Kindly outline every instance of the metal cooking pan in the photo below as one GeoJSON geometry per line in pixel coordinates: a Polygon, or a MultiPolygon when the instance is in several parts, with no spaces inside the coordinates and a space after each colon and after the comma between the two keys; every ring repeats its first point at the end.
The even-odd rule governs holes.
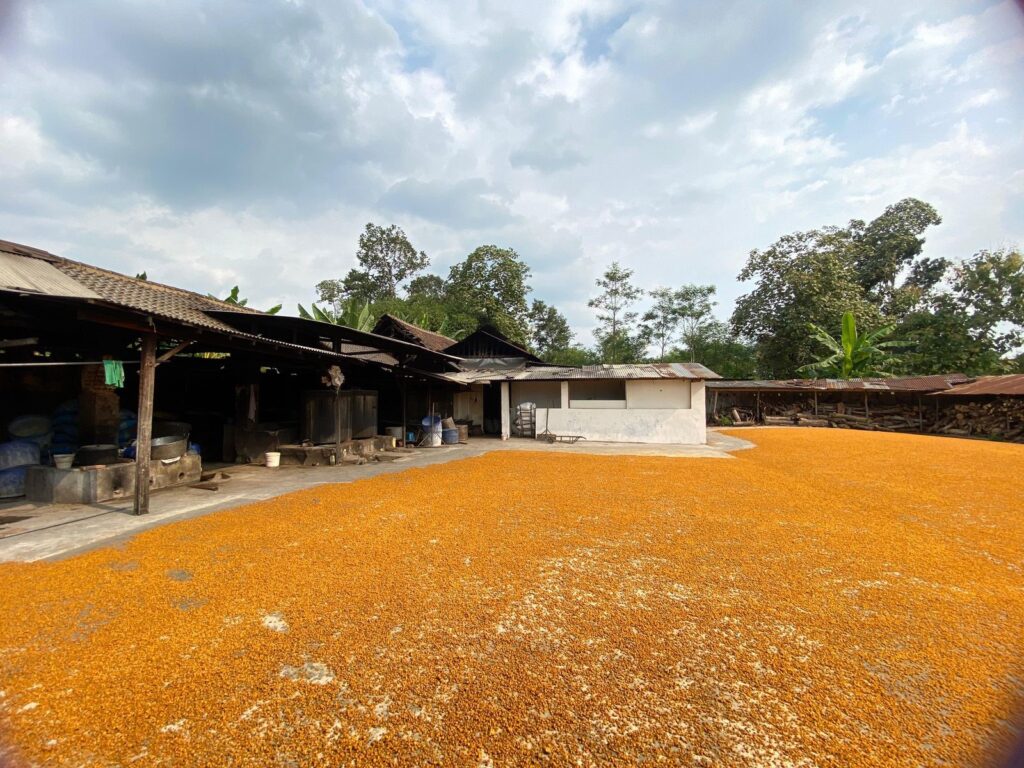
{"type": "Polygon", "coordinates": [[[187,437],[180,435],[170,435],[156,438],[151,441],[151,459],[157,460],[177,458],[185,454],[187,450],[187,437]]]}

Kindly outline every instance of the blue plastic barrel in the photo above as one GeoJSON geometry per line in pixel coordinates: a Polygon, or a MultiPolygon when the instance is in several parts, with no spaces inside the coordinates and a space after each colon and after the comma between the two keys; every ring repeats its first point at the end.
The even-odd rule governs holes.
{"type": "Polygon", "coordinates": [[[448,445],[457,444],[459,441],[459,433],[457,428],[455,429],[442,429],[442,442],[448,445]]]}
{"type": "Polygon", "coordinates": [[[38,443],[24,440],[0,443],[0,470],[16,467],[21,467],[29,465],[35,465],[40,463],[40,447],[38,443]]]}
{"type": "Polygon", "coordinates": [[[442,419],[438,416],[427,416],[422,419],[421,424],[424,432],[441,434],[441,425],[442,419]]]}
{"type": "Polygon", "coordinates": [[[25,479],[28,466],[20,466],[0,470],[0,498],[10,498],[24,495],[25,489],[25,479]]]}

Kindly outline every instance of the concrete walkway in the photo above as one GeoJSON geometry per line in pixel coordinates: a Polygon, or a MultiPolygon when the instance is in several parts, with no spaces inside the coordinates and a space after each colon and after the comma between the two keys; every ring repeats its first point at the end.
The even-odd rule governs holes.
{"type": "Polygon", "coordinates": [[[479,455],[496,450],[521,450],[580,454],[661,456],[685,458],[731,458],[729,452],[751,447],[747,441],[709,430],[709,443],[703,446],[606,443],[582,441],[572,445],[560,443],[551,444],[525,439],[500,440],[489,438],[474,438],[468,444],[417,450],[386,461],[372,461],[363,465],[343,465],[335,467],[283,467],[271,469],[258,465],[236,465],[222,468],[230,479],[221,483],[216,491],[185,487],[165,489],[152,494],[149,514],[144,517],[131,515],[132,501],[128,499],[89,505],[45,505],[22,501],[0,504],[0,562],[58,559],[101,546],[116,544],[144,530],[170,522],[199,516],[327,483],[344,483],[418,467],[424,467],[479,455]],[[2,518],[24,518],[4,524],[2,518]]]}

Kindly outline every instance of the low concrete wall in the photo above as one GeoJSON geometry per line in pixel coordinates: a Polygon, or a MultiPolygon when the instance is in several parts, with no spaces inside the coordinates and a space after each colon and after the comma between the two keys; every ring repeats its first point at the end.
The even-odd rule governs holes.
{"type": "Polygon", "coordinates": [[[554,434],[581,435],[589,440],[615,442],[683,444],[706,444],[706,430],[704,409],[701,401],[700,408],[680,409],[606,409],[580,408],[558,409],[537,409],[537,429],[539,434],[545,427],[554,434]]]}

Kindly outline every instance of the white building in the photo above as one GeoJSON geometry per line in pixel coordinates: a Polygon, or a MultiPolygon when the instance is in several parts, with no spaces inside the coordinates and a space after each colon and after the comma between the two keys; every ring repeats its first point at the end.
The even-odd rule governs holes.
{"type": "Polygon", "coordinates": [[[706,443],[705,380],[721,378],[698,363],[671,363],[666,364],[610,365],[585,366],[581,368],[544,366],[470,370],[455,375],[469,389],[454,396],[454,419],[484,423],[487,401],[499,404],[502,439],[520,433],[525,413],[532,411],[534,428],[525,430],[529,435],[545,433],[579,436],[592,441],[646,443],[701,444],[706,443]],[[500,401],[494,396],[493,387],[500,389],[500,401]]]}

